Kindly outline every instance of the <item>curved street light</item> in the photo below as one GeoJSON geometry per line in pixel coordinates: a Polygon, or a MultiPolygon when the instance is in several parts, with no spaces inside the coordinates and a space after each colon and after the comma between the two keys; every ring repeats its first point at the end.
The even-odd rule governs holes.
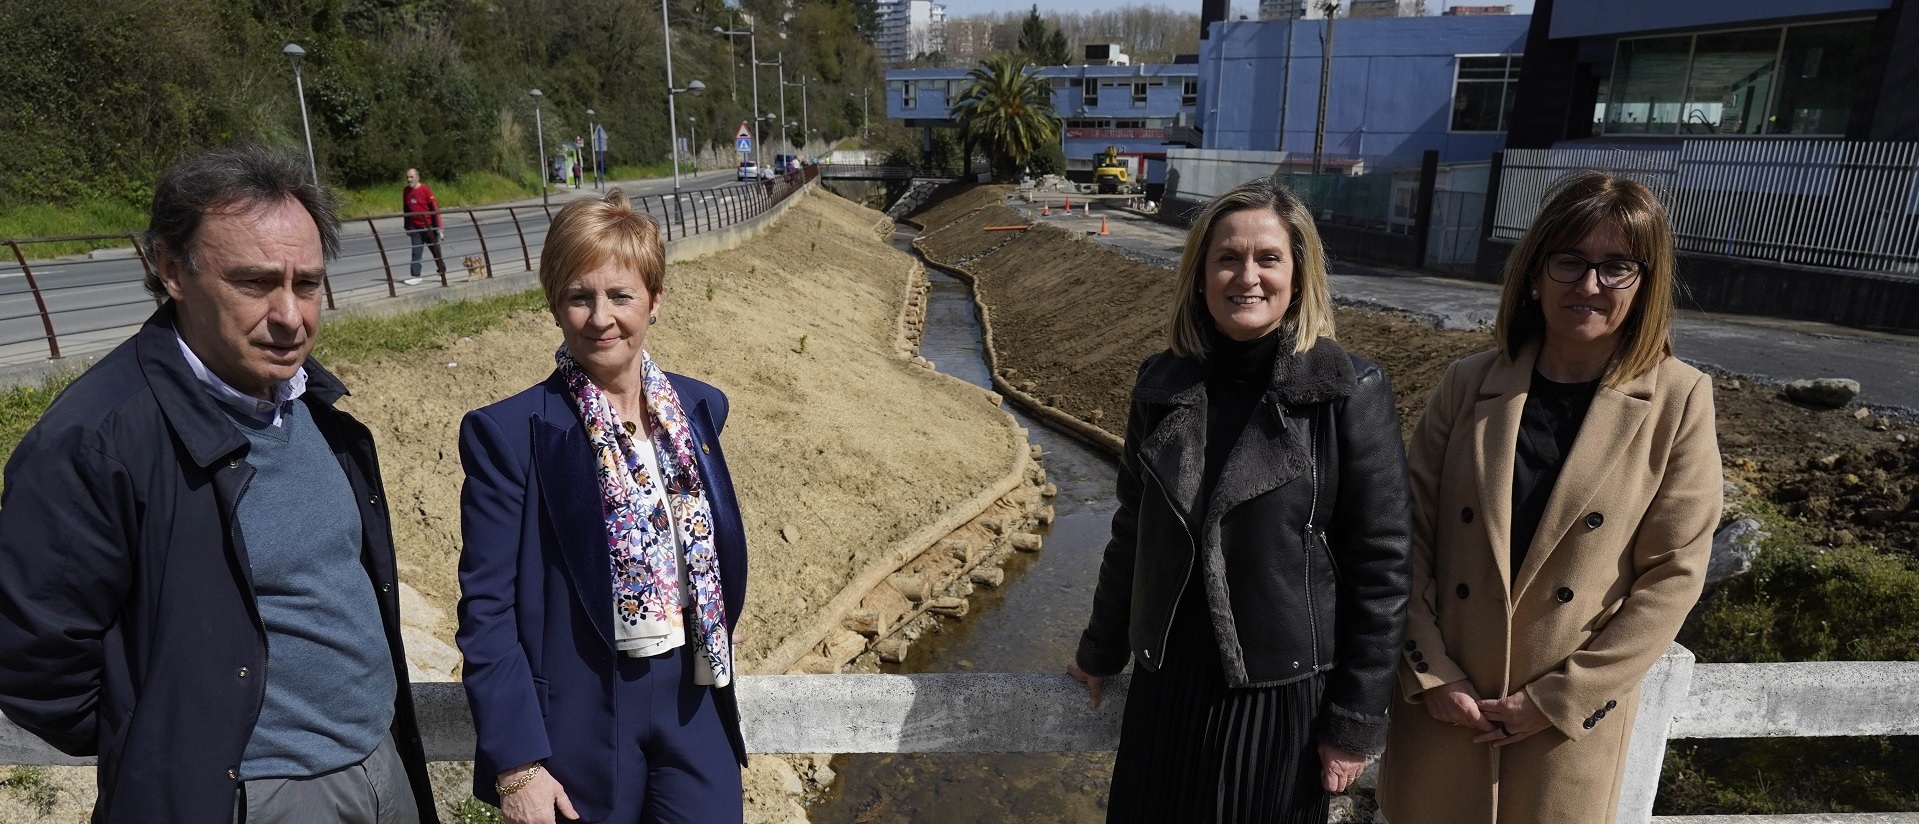
{"type": "Polygon", "coordinates": [[[305,138],[312,179],[317,188],[319,182],[305,100],[301,63],[307,52],[298,44],[289,43],[283,49],[283,53],[289,60],[295,75],[297,94],[302,118],[303,134],[305,138]]]}

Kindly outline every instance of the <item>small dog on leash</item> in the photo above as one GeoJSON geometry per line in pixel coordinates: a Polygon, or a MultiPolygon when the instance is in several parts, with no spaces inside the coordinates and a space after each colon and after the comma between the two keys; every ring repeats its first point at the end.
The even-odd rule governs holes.
{"type": "Polygon", "coordinates": [[[491,278],[491,273],[483,258],[474,256],[468,256],[463,259],[463,265],[467,272],[469,281],[484,278],[491,278]]]}

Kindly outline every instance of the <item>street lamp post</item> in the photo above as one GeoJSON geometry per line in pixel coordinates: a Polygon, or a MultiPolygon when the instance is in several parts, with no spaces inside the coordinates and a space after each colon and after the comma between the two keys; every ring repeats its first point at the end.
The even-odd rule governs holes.
{"type": "Polygon", "coordinates": [[[528,95],[532,98],[536,112],[536,126],[537,156],[536,168],[541,180],[543,207],[547,207],[549,198],[548,183],[548,171],[546,165],[545,148],[541,115],[541,101],[543,96],[541,91],[536,88],[529,90],[528,95]]]}
{"type": "Polygon", "coordinates": [[[701,94],[705,89],[705,84],[698,80],[692,80],[686,88],[678,88],[674,86],[671,59],[671,36],[668,18],[668,9],[667,0],[661,0],[661,4],[667,85],[669,93],[670,154],[672,158],[674,177],[673,186],[677,209],[679,193],[681,187],[680,172],[680,151],[678,142],[676,96],[683,93],[701,94]]]}
{"type": "Polygon", "coordinates": [[[304,90],[301,63],[306,54],[305,50],[296,43],[288,43],[283,49],[283,54],[288,57],[295,75],[297,93],[302,119],[303,132],[307,148],[312,178],[315,185],[319,184],[307,110],[304,98],[304,90]]]}
{"type": "Polygon", "coordinates": [[[858,95],[848,92],[845,94],[849,97],[859,97],[862,101],[862,110],[863,114],[862,123],[862,138],[865,139],[870,135],[869,105],[870,91],[870,86],[865,86],[862,93],[858,95]]]}
{"type": "Polygon", "coordinates": [[[690,115],[688,119],[689,127],[689,155],[694,174],[698,174],[698,144],[696,127],[697,123],[697,119],[690,115]]]}
{"type": "MultiPolygon", "coordinates": [[[[777,67],[777,79],[780,91],[779,114],[779,122],[781,126],[781,136],[784,144],[790,144],[787,133],[785,101],[784,90],[787,84],[784,80],[784,52],[780,52],[775,60],[760,65],[773,65],[777,67]]],[[[783,145],[783,150],[789,148],[791,145],[783,145]]]]}
{"type": "Polygon", "coordinates": [[[764,167],[764,142],[760,133],[761,116],[758,106],[758,82],[757,37],[752,26],[743,31],[727,30],[715,27],[713,32],[727,35],[744,34],[750,38],[750,65],[753,69],[752,74],[752,89],[754,116],[753,118],[755,145],[759,165],[764,167]]]}
{"type": "Polygon", "coordinates": [[[803,148],[806,141],[810,140],[810,119],[808,115],[808,82],[809,78],[803,75],[802,80],[797,83],[788,83],[783,85],[796,86],[802,88],[802,107],[803,115],[800,124],[802,128],[803,148]]]}
{"type": "Polygon", "coordinates": [[[1316,120],[1313,169],[1315,176],[1324,173],[1324,159],[1323,154],[1330,80],[1331,61],[1333,40],[1334,17],[1341,4],[1330,0],[1321,0],[1320,6],[1325,16],[1322,33],[1322,59],[1318,113],[1316,120]]]}
{"type": "Polygon", "coordinates": [[[597,188],[604,193],[604,179],[601,173],[601,158],[595,128],[595,110],[589,107],[586,111],[588,118],[588,131],[587,138],[590,161],[595,178],[597,188]]]}

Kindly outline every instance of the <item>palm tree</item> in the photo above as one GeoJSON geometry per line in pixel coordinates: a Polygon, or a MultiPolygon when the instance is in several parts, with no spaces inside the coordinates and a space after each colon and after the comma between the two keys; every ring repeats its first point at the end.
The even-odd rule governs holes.
{"type": "Polygon", "coordinates": [[[1039,148],[1059,140],[1061,122],[1055,110],[1048,83],[1022,66],[1013,55],[991,56],[969,72],[967,83],[950,109],[950,116],[958,122],[964,144],[981,146],[992,157],[996,175],[1002,179],[1010,178],[1026,165],[1039,148]]]}

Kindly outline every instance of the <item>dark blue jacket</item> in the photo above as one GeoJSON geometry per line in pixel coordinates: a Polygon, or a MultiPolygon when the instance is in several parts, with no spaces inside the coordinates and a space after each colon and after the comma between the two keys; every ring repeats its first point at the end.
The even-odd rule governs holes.
{"type": "MultiPolygon", "coordinates": [[[[458,642],[464,656],[463,679],[477,732],[474,795],[498,804],[493,781],[501,770],[543,759],[585,821],[599,821],[610,815],[615,758],[613,596],[596,465],[586,434],[558,371],[546,380],[506,400],[469,413],[461,423],[460,454],[467,478],[462,491],[462,549],[458,642]]],[[[747,555],[741,514],[718,438],[729,408],[724,394],[707,383],[668,373],[693,430],[698,471],[707,484],[728,627],[741,615],[747,582],[747,555]]],[[[714,690],[736,759],[746,762],[733,686],[714,690]]]]}
{"type": "MultiPolygon", "coordinates": [[[[99,795],[93,821],[198,824],[232,819],[239,763],[262,704],[268,660],[265,631],[252,593],[250,563],[234,517],[238,496],[254,472],[245,459],[249,443],[198,381],[178,349],[171,304],[64,390],[7,461],[0,507],[0,709],[14,722],[71,755],[97,755],[99,795]]],[[[366,427],[332,406],[347,390],[311,359],[304,402],[338,458],[361,506],[365,570],[374,584],[397,681],[394,738],[406,763],[423,821],[437,821],[408,683],[400,630],[393,545],[372,436],[366,427]]]]}

